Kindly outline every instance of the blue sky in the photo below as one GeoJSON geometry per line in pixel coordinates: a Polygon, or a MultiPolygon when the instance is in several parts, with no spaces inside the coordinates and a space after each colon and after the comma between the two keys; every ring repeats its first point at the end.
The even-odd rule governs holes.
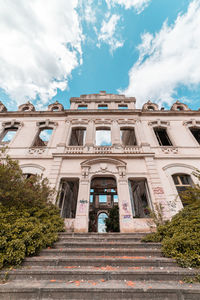
{"type": "Polygon", "coordinates": [[[137,107],[140,108],[144,102],[150,100],[168,108],[177,100],[185,102],[193,109],[200,109],[200,0],[57,0],[48,0],[48,7],[45,1],[37,0],[0,0],[1,7],[0,16],[0,100],[11,110],[16,110],[18,105],[30,101],[39,109],[46,109],[47,105],[57,100],[63,104],[65,108],[69,108],[69,99],[82,94],[97,93],[101,90],[105,90],[109,93],[122,93],[128,96],[135,96],[137,100],[137,107]]]}

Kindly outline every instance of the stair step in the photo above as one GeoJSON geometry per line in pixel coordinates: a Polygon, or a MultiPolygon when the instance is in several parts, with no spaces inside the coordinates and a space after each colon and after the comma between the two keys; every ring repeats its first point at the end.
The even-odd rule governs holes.
{"type": "Polygon", "coordinates": [[[84,300],[85,299],[89,300],[94,299],[98,300],[100,299],[109,300],[113,298],[118,299],[132,299],[137,300],[141,299],[174,300],[182,299],[189,300],[196,300],[200,298],[200,284],[195,284],[191,285],[180,282],[167,282],[137,281],[138,282],[119,280],[112,280],[106,281],[102,280],[95,280],[83,281],[75,280],[65,281],[61,280],[59,281],[55,280],[49,281],[15,281],[2,285],[0,291],[0,299],[9,300],[26,300],[41,299],[45,300],[50,299],[71,299],[75,300],[80,299],[84,300]]]}
{"type": "Polygon", "coordinates": [[[75,241],[73,242],[91,242],[89,241],[102,243],[107,242],[114,242],[112,243],[119,242],[136,242],[141,241],[141,237],[97,237],[91,238],[93,237],[70,237],[62,236],[58,238],[60,239],[58,240],[62,241],[69,242],[75,241]]]}
{"type": "Polygon", "coordinates": [[[86,242],[70,241],[64,242],[66,241],[59,241],[54,244],[53,248],[98,248],[102,248],[103,245],[105,249],[106,248],[112,248],[116,249],[121,248],[127,248],[131,249],[136,248],[144,248],[149,249],[147,248],[155,249],[159,249],[161,248],[161,244],[157,243],[152,243],[132,242],[101,242],[97,241],[93,242],[92,241],[86,242]]]}
{"type": "MultiPolygon", "coordinates": [[[[192,270],[179,268],[169,267],[165,268],[153,267],[129,267],[125,268],[121,267],[115,267],[106,265],[108,266],[102,267],[79,267],[75,266],[62,268],[64,267],[33,268],[15,269],[11,271],[8,271],[8,276],[9,280],[98,280],[102,279],[107,280],[127,280],[142,281],[151,280],[158,281],[162,280],[163,281],[182,280],[187,277],[195,276],[197,274],[197,270],[192,270]]],[[[3,272],[1,272],[0,275],[3,279],[3,272]]]]}
{"type": "Polygon", "coordinates": [[[99,249],[91,248],[93,249],[87,248],[74,249],[68,248],[62,248],[58,249],[47,249],[43,250],[40,252],[40,256],[60,256],[64,257],[75,256],[86,256],[88,257],[93,256],[97,257],[104,256],[117,256],[115,257],[124,256],[161,256],[161,250],[159,249],[143,249],[145,248],[139,249],[112,249],[104,248],[99,249]]]}
{"type": "Polygon", "coordinates": [[[146,266],[158,267],[175,266],[176,264],[174,260],[172,259],[161,257],[153,257],[137,256],[111,257],[84,257],[76,256],[78,257],[73,256],[69,258],[58,257],[52,256],[39,256],[37,257],[29,257],[25,259],[23,265],[26,266],[94,266],[98,267],[110,265],[113,266],[136,267],[139,266],[139,267],[146,266]]]}

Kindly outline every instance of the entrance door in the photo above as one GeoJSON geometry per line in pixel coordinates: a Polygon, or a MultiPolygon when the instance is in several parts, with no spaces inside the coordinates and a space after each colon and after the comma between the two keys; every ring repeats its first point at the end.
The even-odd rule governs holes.
{"type": "Polygon", "coordinates": [[[91,182],[90,197],[89,223],[89,231],[92,232],[100,232],[100,230],[105,230],[106,233],[106,229],[107,228],[103,227],[103,221],[105,220],[106,216],[108,217],[111,209],[113,209],[116,205],[118,208],[118,201],[117,188],[116,181],[114,178],[110,177],[94,177],[91,182]],[[103,211],[105,213],[100,213],[103,211]]]}

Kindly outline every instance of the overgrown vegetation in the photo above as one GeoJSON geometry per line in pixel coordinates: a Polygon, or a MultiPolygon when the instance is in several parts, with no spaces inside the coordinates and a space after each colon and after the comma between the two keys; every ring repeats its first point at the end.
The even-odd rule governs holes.
{"type": "Polygon", "coordinates": [[[105,219],[106,229],[107,232],[118,232],[120,231],[119,224],[119,210],[118,206],[116,206],[110,209],[108,218],[105,219]]]}
{"type": "MultiPolygon", "coordinates": [[[[195,186],[187,189],[181,196],[183,202],[186,206],[176,215],[172,219],[171,221],[165,222],[166,223],[161,225],[157,224],[157,233],[152,233],[146,236],[142,241],[149,242],[162,242],[162,251],[165,257],[171,257],[177,260],[178,264],[184,267],[200,267],[200,186],[199,184],[195,186]]],[[[194,175],[200,180],[200,172],[198,172],[194,175]]]]}
{"type": "Polygon", "coordinates": [[[49,202],[50,198],[54,195],[54,191],[48,187],[48,181],[38,176],[33,176],[29,178],[25,178],[17,162],[8,157],[0,159],[0,243],[0,268],[10,265],[17,265],[21,263],[25,257],[37,254],[42,248],[52,245],[57,239],[57,231],[64,231],[64,224],[62,219],[60,218],[58,209],[54,205],[49,202]]]}

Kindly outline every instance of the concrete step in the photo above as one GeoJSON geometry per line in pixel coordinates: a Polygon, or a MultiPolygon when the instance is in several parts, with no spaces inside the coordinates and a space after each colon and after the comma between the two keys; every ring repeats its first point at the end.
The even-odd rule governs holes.
{"type": "Polygon", "coordinates": [[[157,243],[152,243],[132,242],[106,242],[92,241],[86,242],[70,241],[64,242],[66,241],[58,241],[60,242],[56,242],[52,248],[60,249],[61,248],[102,248],[102,246],[105,248],[115,248],[113,249],[124,248],[134,249],[138,248],[155,249],[159,249],[161,248],[161,244],[157,243]]]}
{"type": "Polygon", "coordinates": [[[64,232],[60,232],[58,233],[59,237],[64,237],[62,236],[69,237],[74,237],[72,238],[81,237],[97,238],[101,238],[118,237],[137,237],[141,238],[148,234],[146,233],[118,233],[114,232],[106,233],[97,233],[93,232],[89,233],[72,233],[64,232]]]}
{"type": "Polygon", "coordinates": [[[111,256],[109,257],[116,256],[114,257],[129,256],[153,256],[160,257],[161,255],[161,250],[159,249],[147,249],[143,248],[135,249],[125,249],[127,248],[122,249],[98,248],[82,248],[78,249],[74,248],[61,248],[59,249],[47,249],[43,250],[40,252],[40,256],[47,256],[66,257],[77,256],[98,257],[111,256]]]}
{"type": "Polygon", "coordinates": [[[61,280],[59,281],[55,280],[49,281],[15,281],[2,285],[0,289],[0,299],[7,300],[31,300],[40,299],[44,300],[51,299],[74,299],[100,300],[120,299],[132,299],[137,300],[141,299],[156,300],[183,300],[196,300],[200,299],[200,284],[195,284],[191,285],[180,282],[162,282],[142,281],[132,282],[134,281],[112,280],[106,281],[103,279],[96,281],[97,280],[83,281],[75,280],[65,281],[61,280]]]}
{"type": "MultiPolygon", "coordinates": [[[[44,268],[40,267],[29,267],[21,269],[16,269],[8,271],[7,274],[9,280],[63,280],[98,280],[102,279],[107,280],[121,280],[144,281],[148,280],[157,281],[163,281],[182,280],[187,277],[191,277],[197,275],[197,270],[191,269],[186,269],[175,267],[130,267],[125,268],[121,267],[114,267],[109,265],[104,267],[80,267],[76,266],[66,267],[50,267],[44,268]]],[[[1,279],[4,277],[5,271],[0,272],[1,279]]]]}
{"type": "Polygon", "coordinates": [[[108,256],[100,257],[88,257],[74,256],[63,258],[64,257],[46,256],[40,256],[36,257],[29,257],[25,259],[23,265],[32,267],[33,266],[61,266],[65,267],[72,266],[92,266],[101,267],[109,265],[111,266],[138,267],[144,267],[142,266],[151,267],[160,267],[175,266],[176,264],[174,260],[172,259],[161,257],[157,257],[135,256],[120,256],[122,257],[117,256],[107,257],[108,256]]]}
{"type": "Polygon", "coordinates": [[[141,237],[113,237],[90,237],[92,236],[84,237],[76,237],[60,236],[59,239],[60,241],[65,242],[85,242],[97,242],[101,243],[108,242],[114,242],[112,243],[119,242],[137,242],[141,241],[141,237]]]}

